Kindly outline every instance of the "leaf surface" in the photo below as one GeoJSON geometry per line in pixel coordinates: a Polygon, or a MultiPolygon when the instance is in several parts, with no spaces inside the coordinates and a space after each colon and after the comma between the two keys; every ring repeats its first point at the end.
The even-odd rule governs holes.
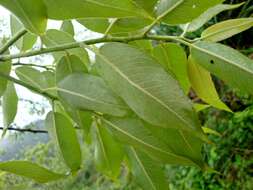
{"type": "Polygon", "coordinates": [[[0,170],[12,173],[18,175],[26,177],[34,180],[40,183],[45,183],[61,179],[61,178],[66,177],[66,175],[58,174],[51,171],[36,164],[26,161],[10,161],[8,162],[0,162],[0,170]]]}
{"type": "Polygon", "coordinates": [[[229,84],[240,89],[245,92],[253,93],[252,83],[253,81],[253,61],[247,57],[235,50],[231,48],[221,44],[210,42],[198,42],[192,45],[191,52],[192,58],[195,62],[203,67],[213,74],[215,75],[229,84]]]}
{"type": "Polygon", "coordinates": [[[175,25],[176,24],[181,24],[186,23],[196,18],[204,12],[209,8],[223,2],[225,0],[214,0],[210,1],[196,0],[160,0],[157,7],[157,16],[163,18],[162,21],[166,22],[166,23],[175,25]]]}
{"type": "Polygon", "coordinates": [[[47,13],[49,18],[59,20],[65,20],[77,18],[97,17],[102,18],[118,18],[136,16],[141,16],[143,17],[148,16],[146,12],[138,7],[133,1],[129,0],[113,0],[115,1],[107,0],[71,0],[73,1],[65,0],[44,0],[47,8],[47,13]]]}
{"type": "Polygon", "coordinates": [[[80,169],[82,160],[80,147],[75,129],[71,122],[65,117],[62,114],[58,113],[49,112],[46,119],[46,124],[48,128],[52,128],[50,129],[56,132],[55,133],[56,140],[58,144],[59,149],[68,167],[70,168],[72,172],[75,172],[80,169]]]}
{"type": "Polygon", "coordinates": [[[43,0],[35,0],[37,1],[31,0],[0,0],[0,4],[9,10],[20,19],[20,20],[29,31],[36,34],[40,35],[44,33],[46,28],[47,22],[47,15],[46,8],[44,4],[43,0]]]}
{"type": "Polygon", "coordinates": [[[193,58],[189,58],[188,63],[188,70],[189,78],[191,82],[192,87],[195,92],[198,96],[200,98],[207,103],[219,109],[225,110],[231,112],[231,110],[221,101],[217,92],[211,76],[210,73],[201,66],[194,62],[195,61],[191,59],[193,58]]]}
{"type": "Polygon", "coordinates": [[[120,172],[121,164],[122,160],[123,162],[124,153],[122,148],[118,142],[114,140],[113,136],[110,133],[107,129],[102,126],[98,125],[97,126],[96,130],[95,157],[95,163],[98,170],[104,173],[110,177],[114,179],[116,179],[120,172]]]}
{"type": "Polygon", "coordinates": [[[133,148],[129,148],[128,155],[128,157],[130,161],[132,172],[134,176],[136,181],[143,189],[148,190],[167,190],[168,188],[168,183],[166,180],[164,169],[162,165],[158,163],[154,160],[144,153],[138,150],[133,148]]]}
{"type": "Polygon", "coordinates": [[[173,43],[165,43],[157,46],[153,49],[153,53],[154,57],[158,60],[160,64],[164,66],[165,69],[174,74],[175,78],[179,81],[180,85],[186,94],[188,92],[190,85],[190,83],[187,74],[187,58],[185,53],[182,47],[177,44],[173,43]]]}
{"type": "Polygon", "coordinates": [[[221,22],[214,25],[210,27],[203,31],[202,35],[201,33],[201,38],[206,41],[217,42],[224,40],[231,37],[248,29],[252,27],[253,27],[253,18],[240,18],[238,19],[232,19],[221,22]]]}
{"type": "Polygon", "coordinates": [[[93,110],[99,112],[117,116],[124,116],[127,112],[128,109],[121,99],[116,96],[106,85],[103,80],[99,77],[87,74],[72,74],[59,83],[57,89],[60,97],[69,104],[74,107],[78,109],[85,110],[93,110]]]}
{"type": "Polygon", "coordinates": [[[108,43],[100,49],[100,51],[96,53],[96,64],[98,64],[98,69],[101,75],[111,87],[128,105],[139,117],[154,125],[169,128],[174,128],[193,131],[201,135],[199,123],[191,103],[183,93],[175,79],[166,72],[152,57],[137,49],[131,46],[119,43],[108,43]]]}

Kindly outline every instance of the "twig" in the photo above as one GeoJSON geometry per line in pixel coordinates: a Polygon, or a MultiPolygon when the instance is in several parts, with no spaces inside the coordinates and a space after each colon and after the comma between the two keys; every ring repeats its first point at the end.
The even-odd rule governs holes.
{"type": "MultiPolygon", "coordinates": [[[[44,134],[49,132],[45,130],[37,130],[29,129],[23,128],[25,129],[20,128],[16,128],[10,127],[6,129],[9,131],[14,131],[21,132],[25,133],[23,132],[36,133],[44,133],[44,134]]],[[[4,130],[4,128],[2,127],[0,127],[0,130],[4,130]]]]}
{"type": "Polygon", "coordinates": [[[0,54],[2,54],[6,52],[10,46],[11,46],[23,36],[27,33],[27,30],[25,29],[23,29],[21,30],[10,39],[4,46],[0,48],[0,54]]]}

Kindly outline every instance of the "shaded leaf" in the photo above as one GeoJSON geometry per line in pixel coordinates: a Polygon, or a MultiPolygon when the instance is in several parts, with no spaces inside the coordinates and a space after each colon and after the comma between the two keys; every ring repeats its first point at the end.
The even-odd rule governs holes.
{"type": "Polygon", "coordinates": [[[189,78],[191,82],[192,87],[195,92],[198,96],[200,98],[207,103],[216,108],[231,112],[231,110],[221,101],[217,92],[214,84],[211,77],[210,73],[201,66],[194,62],[195,61],[191,58],[189,58],[188,63],[188,72],[189,78]]]}
{"type": "Polygon", "coordinates": [[[192,46],[191,50],[191,54],[194,61],[198,64],[202,66],[213,74],[215,75],[229,84],[242,90],[249,93],[253,93],[252,83],[253,81],[253,61],[247,57],[235,50],[231,48],[224,45],[210,42],[197,42],[192,46]]]}
{"type": "Polygon", "coordinates": [[[26,177],[34,180],[40,183],[45,183],[61,179],[61,178],[66,177],[66,175],[58,174],[48,170],[36,164],[26,161],[10,161],[8,162],[0,162],[0,170],[12,173],[18,175],[26,177]]]}
{"type": "Polygon", "coordinates": [[[3,118],[4,128],[7,129],[13,122],[15,118],[17,112],[18,104],[18,97],[13,83],[12,82],[8,82],[6,90],[3,95],[2,107],[3,111],[3,118]]]}
{"type": "Polygon", "coordinates": [[[72,36],[76,35],[75,34],[74,29],[74,27],[71,21],[71,20],[67,20],[63,22],[61,26],[61,30],[71,35],[72,36]]]}
{"type": "Polygon", "coordinates": [[[126,17],[139,16],[143,17],[148,16],[145,11],[140,9],[130,0],[118,0],[114,1],[108,0],[74,0],[70,1],[66,0],[44,0],[47,8],[47,14],[49,18],[59,20],[65,20],[77,18],[95,17],[104,18],[117,18],[126,17]]]}
{"type": "Polygon", "coordinates": [[[138,150],[131,147],[128,152],[128,157],[130,161],[131,166],[131,170],[134,176],[136,181],[143,189],[148,190],[167,190],[169,185],[166,179],[164,168],[161,164],[158,163],[154,160],[144,153],[138,150]]]}
{"type": "MultiPolygon", "coordinates": [[[[121,118],[102,118],[103,125],[110,129],[117,139],[123,143],[128,144],[145,152],[149,155],[154,159],[164,163],[171,164],[192,165],[196,165],[191,159],[187,157],[181,156],[171,150],[170,147],[165,144],[161,139],[156,137],[153,132],[148,129],[139,119],[129,118],[119,119],[121,118]]],[[[162,129],[153,127],[156,131],[160,131],[162,129]]],[[[186,147],[181,148],[177,151],[183,151],[183,148],[188,148],[186,147]]],[[[179,139],[172,138],[176,141],[179,139]]],[[[173,147],[173,144],[169,145],[173,147]]]]}
{"type": "Polygon", "coordinates": [[[164,18],[161,20],[169,24],[181,24],[186,23],[196,18],[204,12],[209,8],[223,2],[225,0],[214,0],[210,1],[196,0],[160,0],[157,7],[157,16],[162,17],[164,18]]]}
{"type": "Polygon", "coordinates": [[[240,18],[238,19],[232,19],[221,22],[218,23],[210,27],[203,31],[203,32],[201,35],[201,39],[208,41],[216,42],[224,40],[231,37],[248,29],[252,27],[253,27],[253,18],[240,18]]]}
{"type": "Polygon", "coordinates": [[[138,116],[152,124],[158,126],[170,128],[174,128],[192,131],[193,133],[201,136],[202,132],[196,114],[193,110],[191,103],[183,93],[175,79],[166,72],[153,58],[142,51],[128,45],[119,43],[108,43],[101,48],[99,52],[96,52],[96,64],[98,64],[99,71],[101,75],[111,87],[128,105],[138,116]]]}
{"type": "Polygon", "coordinates": [[[75,172],[80,169],[81,165],[82,158],[81,157],[81,151],[77,136],[75,129],[70,121],[65,117],[62,114],[58,113],[49,112],[46,119],[46,123],[47,127],[52,129],[55,133],[56,138],[59,148],[67,166],[70,168],[72,172],[75,172]]]}
{"type": "Polygon", "coordinates": [[[245,3],[243,2],[244,3],[234,4],[219,4],[215,6],[210,8],[202,14],[197,18],[190,22],[187,28],[187,32],[192,32],[197,30],[203,26],[206,23],[210,20],[215,16],[220,13],[224,11],[234,9],[239,7],[243,5],[245,3]]]}
{"type": "Polygon", "coordinates": [[[186,94],[189,90],[190,84],[187,74],[187,58],[185,53],[182,47],[177,44],[173,43],[165,43],[157,46],[153,49],[153,54],[154,56],[165,69],[174,74],[176,79],[179,81],[180,85],[186,94]]]}
{"type": "Polygon", "coordinates": [[[78,19],[77,21],[84,26],[90,30],[100,33],[104,33],[106,32],[109,34],[124,34],[128,35],[129,33],[130,32],[139,30],[150,24],[153,21],[149,19],[140,18],[136,17],[130,17],[128,18],[122,18],[115,20],[104,18],[92,18],[78,19]],[[114,22],[112,27],[111,27],[109,31],[108,30],[108,29],[112,23],[113,22],[114,22]]]}
{"type": "Polygon", "coordinates": [[[119,143],[115,141],[113,137],[106,128],[102,127],[104,126],[97,125],[96,131],[95,152],[95,162],[97,169],[101,172],[114,179],[119,175],[121,166],[121,162],[123,161],[124,153],[122,148],[119,143]]]}
{"type": "Polygon", "coordinates": [[[55,80],[55,75],[53,72],[49,71],[40,72],[40,71],[35,69],[31,67],[23,66],[16,68],[15,71],[16,75],[20,78],[19,79],[26,83],[31,85],[41,90],[49,93],[52,95],[56,95],[55,85],[56,87],[55,80]]]}
{"type": "MultiPolygon", "coordinates": [[[[37,39],[37,36],[29,32],[28,32],[15,43],[16,47],[22,51],[25,51],[31,49],[35,43],[37,39]]],[[[12,14],[10,18],[11,30],[12,36],[13,36],[20,31],[23,27],[23,26],[12,14]]]]}
{"type": "MultiPolygon", "coordinates": [[[[9,61],[5,61],[7,62],[0,62],[0,73],[4,74],[5,75],[9,75],[9,74],[11,70],[11,62],[9,61]]],[[[0,80],[0,98],[3,95],[6,89],[8,81],[6,79],[2,78],[0,80]]]]}
{"type": "MultiPolygon", "coordinates": [[[[43,37],[42,35],[42,40],[44,44],[48,47],[52,47],[60,45],[67,44],[75,42],[74,38],[69,34],[60,30],[50,29],[49,31],[48,29],[46,33],[43,37]]],[[[85,63],[88,63],[89,61],[87,51],[82,48],[74,48],[76,49],[66,50],[62,52],[57,52],[53,53],[54,58],[58,61],[61,57],[66,55],[67,54],[73,54],[80,57],[79,58],[85,63]]]]}
{"type": "Polygon", "coordinates": [[[59,83],[57,89],[60,97],[66,102],[72,106],[78,109],[85,110],[93,110],[99,112],[117,116],[122,116],[126,114],[128,109],[121,99],[120,99],[109,89],[101,78],[87,74],[72,74],[59,83]]]}
{"type": "Polygon", "coordinates": [[[46,8],[44,4],[43,0],[35,0],[37,1],[31,0],[0,0],[0,4],[12,12],[13,14],[17,16],[27,29],[31,32],[39,35],[44,33],[46,28],[47,22],[47,17],[46,8]]]}
{"type": "Polygon", "coordinates": [[[84,62],[81,61],[80,58],[74,55],[66,55],[61,58],[57,64],[56,73],[56,81],[59,82],[69,75],[75,73],[87,73],[88,71],[84,62]]]}

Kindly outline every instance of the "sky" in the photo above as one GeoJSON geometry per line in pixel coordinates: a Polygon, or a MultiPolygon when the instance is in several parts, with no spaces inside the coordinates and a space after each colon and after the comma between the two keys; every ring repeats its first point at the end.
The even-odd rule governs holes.
{"type": "MultiPolygon", "coordinates": [[[[37,105],[42,104],[43,108],[45,109],[45,113],[41,115],[31,114],[31,104],[27,101],[19,101],[18,110],[13,126],[22,128],[24,126],[34,122],[40,119],[45,119],[47,112],[51,109],[49,104],[46,99],[40,96],[30,92],[30,91],[16,84],[15,86],[19,99],[30,100],[37,103],[37,105]]],[[[9,18],[10,14],[8,10],[0,6],[0,39],[4,36],[10,36],[10,27],[9,18]]],[[[75,40],[79,41],[92,38],[100,37],[100,34],[95,33],[88,30],[78,23],[74,21],[73,23],[75,31],[75,40]]],[[[62,22],[49,20],[47,29],[59,29],[62,22]]],[[[20,61],[22,62],[29,63],[33,63],[39,60],[34,57],[30,58],[25,58],[20,61]]],[[[44,55],[42,60],[48,63],[53,61],[53,58],[49,55],[44,55]]],[[[2,110],[0,107],[0,126],[3,127],[3,119],[2,110]]],[[[15,48],[11,48],[9,53],[18,53],[18,50],[15,48]]],[[[15,76],[15,74],[12,70],[11,76],[15,76]]],[[[0,134],[1,136],[1,131],[0,134]]]]}

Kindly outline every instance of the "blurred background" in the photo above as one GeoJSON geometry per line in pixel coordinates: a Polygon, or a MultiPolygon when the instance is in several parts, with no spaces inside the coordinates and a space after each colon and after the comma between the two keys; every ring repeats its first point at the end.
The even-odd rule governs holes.
{"type": "MultiPolygon", "coordinates": [[[[216,130],[219,134],[213,135],[209,135],[210,140],[214,142],[212,145],[206,145],[202,148],[205,161],[218,172],[204,173],[197,168],[177,166],[167,166],[166,171],[171,190],[253,190],[253,95],[244,94],[227,86],[221,81],[214,77],[213,78],[217,89],[221,98],[235,113],[230,113],[212,108],[208,108],[200,112],[199,115],[203,126],[216,130]]],[[[111,181],[100,173],[96,172],[93,162],[92,150],[83,142],[84,161],[82,170],[74,177],[70,177],[60,181],[42,185],[26,179],[2,172],[0,172],[0,189],[5,190],[112,190],[139,190],[139,188],[123,168],[120,178],[116,181],[111,181]]],[[[4,161],[12,159],[25,160],[30,160],[59,172],[66,172],[67,168],[61,160],[53,144],[50,140],[47,133],[13,132],[8,132],[4,138],[0,140],[0,161],[4,161]]],[[[32,94],[31,92],[21,87],[16,86],[20,103],[19,102],[18,112],[13,127],[25,129],[44,129],[44,121],[45,115],[50,109],[48,102],[40,96],[32,94]]],[[[199,30],[193,33],[187,34],[187,38],[194,38],[199,37],[203,29],[220,21],[228,19],[253,16],[253,1],[250,0],[241,7],[232,11],[227,11],[220,14],[211,20],[199,30]]],[[[222,42],[238,50],[253,59],[253,29],[251,29],[222,42]]],[[[10,14],[4,8],[0,7],[0,38],[8,38],[10,35],[10,14]]],[[[98,37],[100,34],[89,31],[79,24],[73,21],[75,32],[75,36],[76,40],[81,40],[98,37]]],[[[165,35],[180,35],[183,31],[178,27],[174,27],[166,25],[160,25],[155,28],[154,33],[165,35]]],[[[48,54],[43,56],[25,60],[22,61],[39,63],[44,59],[49,63],[53,60],[48,54]]],[[[48,27],[57,29],[61,27],[61,22],[50,21],[48,27]]],[[[200,102],[192,92],[188,95],[196,102],[200,102]]],[[[225,2],[232,4],[243,2],[239,0],[231,0],[225,2]]],[[[15,53],[15,48],[12,48],[10,52],[15,53]]],[[[1,112],[0,110],[0,123],[2,123],[1,112]]]]}

